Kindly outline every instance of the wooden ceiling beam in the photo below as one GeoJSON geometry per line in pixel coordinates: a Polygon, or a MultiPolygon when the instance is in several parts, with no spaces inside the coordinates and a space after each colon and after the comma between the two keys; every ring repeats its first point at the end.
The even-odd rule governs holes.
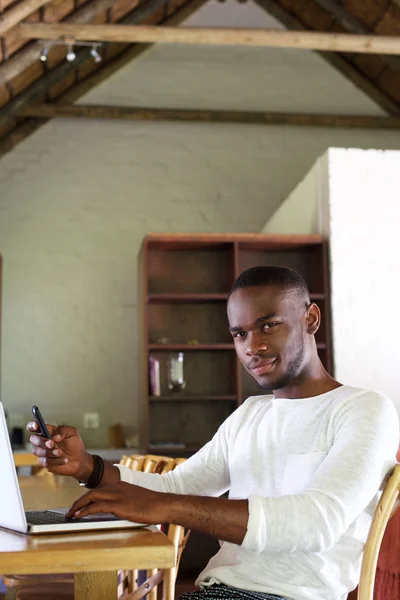
{"type": "MultiPolygon", "coordinates": [[[[364,93],[378,105],[389,114],[395,116],[400,115],[400,106],[386,94],[372,81],[358,69],[355,65],[345,58],[335,53],[323,52],[317,52],[320,56],[335,68],[360,90],[364,93]]],[[[253,0],[256,4],[266,12],[274,17],[290,30],[306,30],[305,25],[297,18],[279,5],[273,0],[253,0]]]]}
{"type": "Polygon", "coordinates": [[[3,35],[31,14],[46,4],[47,4],[52,0],[25,0],[4,13],[3,14],[0,20],[0,37],[5,36],[3,35]]]}
{"type": "Polygon", "coordinates": [[[58,104],[41,104],[27,107],[19,112],[17,116],[41,118],[66,118],[105,119],[131,121],[170,121],[179,122],[252,124],[261,125],[283,125],[290,126],[336,128],[367,129],[400,129],[400,117],[383,117],[367,115],[335,115],[319,114],[285,113],[250,111],[216,110],[190,110],[166,108],[168,109],[136,107],[58,104]]]}
{"type": "MultiPolygon", "coordinates": [[[[40,55],[43,49],[43,44],[39,42],[32,42],[4,62],[0,64],[0,84],[5,84],[22,73],[40,59],[40,55]]],[[[94,0],[83,7],[70,16],[66,18],[65,23],[86,23],[92,20],[101,12],[112,6],[114,0],[94,0]]]]}
{"type": "Polygon", "coordinates": [[[23,23],[17,27],[21,37],[48,40],[66,40],[102,42],[143,43],[166,43],[189,44],[286,48],[338,52],[347,52],[400,55],[400,36],[358,35],[342,33],[307,31],[281,31],[254,29],[236,29],[202,28],[197,27],[183,28],[137,25],[101,24],[74,24],[54,23],[50,24],[40,23],[23,23]]]}
{"type": "MultiPolygon", "coordinates": [[[[77,83],[69,90],[58,99],[58,103],[68,104],[72,104],[79,98],[111,76],[133,60],[139,57],[151,47],[151,44],[135,44],[130,46],[115,58],[111,61],[106,63],[101,69],[94,72],[83,80],[77,83]]],[[[183,4],[170,15],[162,22],[170,26],[178,26],[208,2],[208,0],[192,0],[183,4]]]]}

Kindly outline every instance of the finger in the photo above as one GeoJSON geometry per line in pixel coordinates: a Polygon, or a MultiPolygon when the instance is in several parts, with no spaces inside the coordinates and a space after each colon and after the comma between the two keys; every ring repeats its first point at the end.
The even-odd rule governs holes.
{"type": "Polygon", "coordinates": [[[107,501],[112,502],[116,502],[117,498],[115,491],[112,490],[113,486],[108,486],[103,488],[92,490],[90,490],[83,495],[75,501],[69,510],[66,516],[69,518],[76,512],[90,505],[91,503],[107,501]]]}
{"type": "Polygon", "coordinates": [[[80,518],[86,517],[86,516],[98,513],[110,513],[114,514],[115,507],[114,503],[105,501],[101,501],[97,502],[94,502],[78,511],[76,511],[69,517],[67,514],[67,518],[80,518]],[[112,509],[114,505],[114,510],[112,509]]]}
{"type": "Polygon", "coordinates": [[[63,451],[60,448],[56,448],[56,444],[51,440],[45,440],[45,438],[38,436],[33,435],[29,437],[32,445],[32,453],[38,456],[42,456],[47,455],[51,456],[54,455],[54,451],[57,449],[57,453],[55,455],[60,456],[64,455],[63,451]]]}
{"type": "Polygon", "coordinates": [[[90,490],[84,494],[73,503],[66,515],[67,518],[71,518],[75,512],[79,511],[91,503],[94,499],[95,494],[95,490],[90,490]]]}
{"type": "Polygon", "coordinates": [[[27,423],[26,428],[27,430],[32,432],[40,430],[36,422],[35,421],[31,421],[27,423]]]}
{"type": "MultiPolygon", "coordinates": [[[[39,428],[36,422],[34,421],[29,421],[26,427],[28,431],[34,432],[38,432],[39,428]]],[[[57,426],[49,424],[46,424],[48,430],[51,436],[53,436],[55,432],[57,426]]]]}
{"type": "Polygon", "coordinates": [[[47,440],[43,437],[39,435],[32,435],[30,436],[30,440],[31,444],[35,447],[38,447],[45,448],[47,443],[51,441],[52,440],[47,440]]]}
{"type": "Polygon", "coordinates": [[[36,447],[32,449],[32,453],[39,458],[44,457],[51,459],[55,457],[60,457],[65,458],[64,454],[61,450],[57,448],[51,449],[50,450],[45,448],[40,447],[36,447]]]}
{"type": "Polygon", "coordinates": [[[50,471],[59,466],[63,466],[64,465],[68,462],[68,458],[60,458],[38,457],[38,460],[41,466],[46,468],[50,471]]]}
{"type": "Polygon", "coordinates": [[[53,440],[55,439],[49,439],[42,437],[44,436],[34,434],[30,436],[30,441],[33,446],[38,447],[42,447],[42,448],[46,447],[50,449],[55,447],[55,443],[53,440]]]}

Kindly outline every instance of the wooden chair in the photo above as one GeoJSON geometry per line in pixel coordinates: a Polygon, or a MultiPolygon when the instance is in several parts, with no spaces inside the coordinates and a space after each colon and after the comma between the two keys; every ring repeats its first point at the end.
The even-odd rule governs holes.
{"type": "Polygon", "coordinates": [[[348,595],[348,600],[373,600],[374,594],[374,588],[378,558],[379,553],[384,533],[389,520],[394,514],[399,506],[400,482],[400,464],[397,464],[386,481],[382,495],[375,511],[365,546],[363,555],[359,586],[348,595]]]}
{"type": "MultiPolygon", "coordinates": [[[[124,572],[125,589],[121,590],[128,596],[123,596],[124,600],[139,600],[147,595],[148,600],[157,600],[157,586],[163,581],[163,592],[162,596],[163,600],[174,600],[175,584],[181,555],[186,544],[190,531],[185,532],[184,528],[180,526],[170,524],[166,533],[168,537],[174,545],[176,549],[176,566],[170,569],[153,569],[146,571],[146,580],[138,586],[139,570],[124,572]]],[[[130,457],[123,457],[122,463],[134,470],[152,473],[164,474],[172,470],[186,459],[175,459],[170,457],[154,455],[134,455],[130,457]]]]}
{"type": "MultiPolygon", "coordinates": [[[[138,570],[120,571],[118,575],[118,600],[138,600],[148,595],[148,600],[157,600],[157,586],[163,582],[163,600],[174,600],[175,585],[180,558],[190,532],[185,532],[183,527],[175,525],[169,525],[167,535],[176,548],[176,566],[170,569],[153,569],[146,571],[146,580],[138,586],[138,570]]],[[[12,576],[5,577],[5,586],[17,588],[16,600],[56,600],[60,599],[73,600],[73,575],[65,574],[66,575],[12,576]]],[[[133,455],[122,457],[120,463],[134,470],[143,472],[164,474],[172,470],[186,459],[176,459],[169,457],[153,455],[133,455]]]]}

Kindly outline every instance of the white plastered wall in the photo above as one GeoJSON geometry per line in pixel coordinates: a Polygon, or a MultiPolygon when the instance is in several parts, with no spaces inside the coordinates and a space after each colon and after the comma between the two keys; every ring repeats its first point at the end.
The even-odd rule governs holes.
{"type": "Polygon", "coordinates": [[[335,377],[343,383],[382,391],[392,399],[400,413],[400,390],[397,365],[400,354],[400,321],[399,316],[400,280],[399,276],[400,246],[398,230],[400,222],[400,195],[399,188],[400,152],[392,151],[332,148],[314,164],[308,175],[293,191],[269,220],[263,231],[289,233],[321,233],[329,238],[330,256],[332,325],[335,377]]]}
{"type": "MultiPolygon", "coordinates": [[[[82,432],[88,444],[105,445],[107,426],[119,421],[132,430],[138,427],[138,357],[141,350],[137,341],[137,260],[141,241],[147,231],[257,232],[321,154],[331,145],[384,148],[400,148],[397,132],[361,131],[233,125],[64,120],[53,120],[3,158],[0,163],[0,252],[4,257],[1,397],[9,411],[27,419],[32,401],[39,403],[47,420],[82,425],[83,412],[100,412],[101,429],[82,432]]],[[[126,66],[80,100],[85,103],[166,107],[382,114],[381,109],[314,53],[273,49],[165,46],[155,48],[126,66]]],[[[250,2],[245,4],[210,2],[188,21],[187,25],[260,27],[277,28],[280,24],[250,2]]]]}

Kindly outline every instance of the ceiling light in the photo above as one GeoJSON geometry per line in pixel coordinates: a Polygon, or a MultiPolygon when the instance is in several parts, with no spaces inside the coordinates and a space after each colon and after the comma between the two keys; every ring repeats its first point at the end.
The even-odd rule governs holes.
{"type": "Polygon", "coordinates": [[[75,60],[76,56],[75,52],[74,51],[72,46],[70,45],[69,44],[66,57],[67,61],[71,62],[75,60]]]}
{"type": "Polygon", "coordinates": [[[46,62],[47,60],[49,49],[48,45],[47,47],[46,45],[42,50],[40,55],[40,59],[42,62],[46,62]]]}
{"type": "Polygon", "coordinates": [[[90,52],[91,56],[93,57],[95,62],[97,63],[101,62],[102,58],[97,49],[95,46],[93,46],[90,52]]]}

